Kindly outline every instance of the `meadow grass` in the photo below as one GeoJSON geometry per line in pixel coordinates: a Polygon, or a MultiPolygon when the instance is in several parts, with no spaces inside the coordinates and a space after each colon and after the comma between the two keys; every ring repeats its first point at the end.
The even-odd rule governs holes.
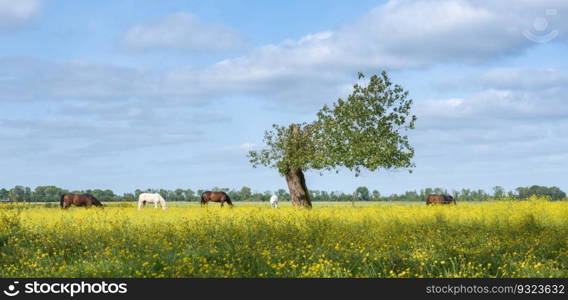
{"type": "Polygon", "coordinates": [[[194,203],[169,203],[168,210],[148,208],[138,212],[134,203],[113,203],[102,209],[73,208],[65,211],[51,205],[0,206],[0,277],[568,277],[568,201],[551,202],[533,198],[528,201],[503,201],[428,207],[421,203],[410,204],[390,203],[315,203],[311,210],[293,208],[286,202],[280,209],[271,209],[267,203],[238,203],[231,209],[212,204],[203,209],[194,203]]]}

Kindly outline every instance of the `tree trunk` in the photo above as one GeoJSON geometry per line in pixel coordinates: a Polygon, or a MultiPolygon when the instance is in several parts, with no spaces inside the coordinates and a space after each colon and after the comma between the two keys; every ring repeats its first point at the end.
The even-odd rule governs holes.
{"type": "Polygon", "coordinates": [[[306,184],[304,175],[301,169],[297,168],[291,168],[285,175],[286,180],[288,185],[292,204],[295,206],[311,208],[312,206],[308,190],[306,184]]]}

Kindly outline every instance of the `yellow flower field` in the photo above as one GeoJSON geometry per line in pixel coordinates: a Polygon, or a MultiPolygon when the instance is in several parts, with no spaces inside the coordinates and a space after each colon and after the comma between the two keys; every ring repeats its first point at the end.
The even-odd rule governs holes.
{"type": "Polygon", "coordinates": [[[109,204],[105,209],[75,208],[65,211],[53,205],[0,205],[0,277],[568,277],[568,201],[550,202],[534,198],[528,201],[505,201],[426,207],[423,203],[411,205],[394,204],[330,205],[318,203],[310,210],[287,207],[272,209],[266,204],[238,204],[232,209],[211,205],[207,208],[191,205],[172,205],[165,211],[148,208],[138,212],[134,203],[109,204]]]}

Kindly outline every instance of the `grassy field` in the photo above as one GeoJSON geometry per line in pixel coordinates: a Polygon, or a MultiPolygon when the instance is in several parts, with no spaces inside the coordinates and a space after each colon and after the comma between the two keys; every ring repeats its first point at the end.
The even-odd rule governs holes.
{"type": "Polygon", "coordinates": [[[237,203],[234,209],[220,208],[216,204],[203,209],[194,203],[171,203],[168,210],[145,209],[139,212],[133,203],[112,204],[103,209],[74,208],[67,211],[44,205],[28,205],[22,206],[0,205],[0,277],[568,277],[568,202],[549,202],[533,198],[528,201],[506,201],[427,207],[422,203],[411,204],[389,203],[315,203],[312,210],[295,209],[284,203],[280,209],[271,209],[267,203],[237,203]]]}

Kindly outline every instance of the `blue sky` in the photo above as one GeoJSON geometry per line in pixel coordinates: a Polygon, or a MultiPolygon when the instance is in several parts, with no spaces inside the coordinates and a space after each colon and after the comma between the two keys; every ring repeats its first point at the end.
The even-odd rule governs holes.
{"type": "Polygon", "coordinates": [[[490,189],[497,184],[509,189],[533,184],[556,185],[566,191],[568,159],[568,44],[568,2],[557,0],[535,1],[443,1],[326,1],[116,1],[0,0],[0,157],[0,183],[1,187],[55,185],[70,189],[108,188],[120,193],[139,188],[210,188],[215,186],[237,188],[245,185],[259,191],[287,188],[284,179],[273,169],[251,167],[246,156],[248,150],[261,148],[263,134],[271,125],[312,120],[320,106],[348,94],[358,72],[377,73],[386,69],[394,80],[411,92],[418,121],[410,139],[416,150],[416,167],[410,175],[406,170],[367,172],[358,177],[347,171],[321,175],[308,171],[308,188],[350,192],[362,184],[387,194],[429,187],[490,189]]]}

